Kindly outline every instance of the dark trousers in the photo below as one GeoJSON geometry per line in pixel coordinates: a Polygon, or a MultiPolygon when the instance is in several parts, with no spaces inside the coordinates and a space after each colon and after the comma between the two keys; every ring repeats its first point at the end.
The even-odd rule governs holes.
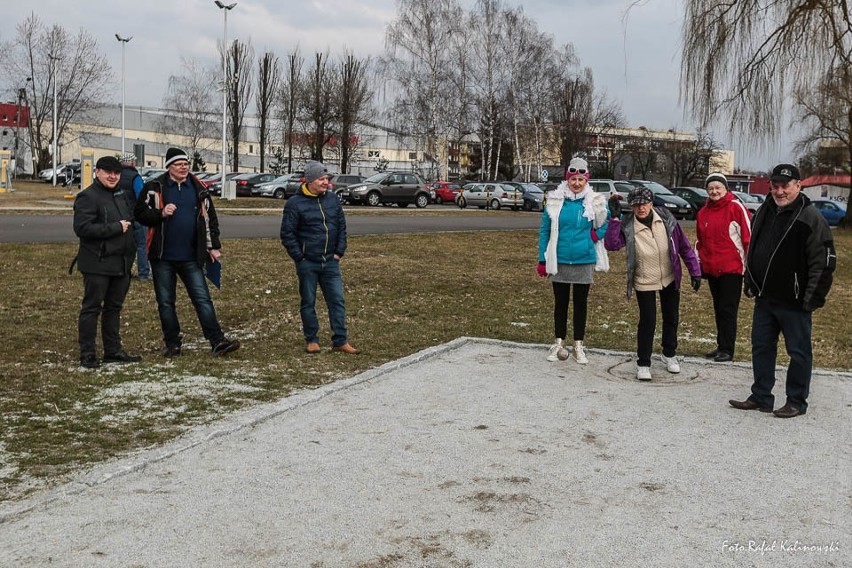
{"type": "MultiPolygon", "coordinates": [[[[554,320],[555,338],[567,339],[567,322],[572,284],[552,282],[554,297],[554,320]]],[[[573,284],[574,290],[573,334],[574,341],[580,341],[584,340],[586,326],[588,297],[590,284],[573,284]]]]}
{"type": "Polygon", "coordinates": [[[786,351],[790,358],[786,379],[786,389],[787,403],[802,411],[806,411],[812,372],[812,316],[810,312],[782,305],[767,299],[756,298],[754,307],[752,329],[752,363],[754,379],[752,394],[749,398],[762,407],[774,407],[774,397],[772,392],[775,382],[775,373],[779,333],[784,335],[786,351]]]}
{"type": "Polygon", "coordinates": [[[220,326],[201,265],[195,261],[178,261],[156,260],[151,262],[154,287],[165,344],[169,346],[180,346],[182,341],[181,328],[176,309],[176,286],[178,277],[182,281],[195,310],[205,338],[209,341],[211,346],[215,346],[224,339],[224,334],[220,326]]]}
{"type": "Polygon", "coordinates": [[[717,334],[717,350],[733,356],[735,347],[738,313],[743,286],[743,276],[735,274],[725,274],[718,277],[707,276],[707,279],[713,302],[717,334]]]}
{"type": "Polygon", "coordinates": [[[137,248],[137,265],[138,277],[141,279],[147,279],[151,277],[150,267],[147,255],[147,236],[148,228],[144,225],[138,222],[134,222],[133,227],[137,248]]]}
{"type": "Polygon", "coordinates": [[[96,356],[96,341],[98,320],[99,316],[101,320],[102,343],[105,355],[112,355],[122,350],[122,345],[120,337],[120,315],[124,301],[130,285],[130,274],[119,276],[108,276],[92,274],[83,274],[84,292],[78,322],[78,339],[81,358],[89,355],[96,356]]]}
{"type": "MultiPolygon", "coordinates": [[[[656,301],[657,291],[636,291],[637,302],[639,306],[639,319],[637,331],[637,344],[638,366],[650,366],[656,325],[656,301]]],[[[662,316],[662,342],[663,354],[667,357],[675,357],[677,348],[677,333],[679,322],[679,304],[680,294],[674,282],[659,291],[660,304],[662,316]]]]}

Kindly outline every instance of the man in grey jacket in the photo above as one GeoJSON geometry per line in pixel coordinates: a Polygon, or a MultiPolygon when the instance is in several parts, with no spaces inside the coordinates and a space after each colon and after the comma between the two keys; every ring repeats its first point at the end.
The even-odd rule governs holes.
{"type": "Polygon", "coordinates": [[[97,160],[94,182],[75,197],[73,227],[80,240],[79,250],[76,260],[78,268],[83,275],[84,293],[78,321],[78,335],[81,365],[87,368],[98,368],[101,363],[96,354],[97,321],[100,316],[104,356],[103,362],[127,363],[140,361],[141,357],[128,354],[123,348],[120,337],[120,314],[130,283],[131,268],[136,251],[136,245],[132,229],[133,217],[131,206],[133,199],[126,197],[118,186],[121,173],[121,164],[115,157],[107,156],[97,160]]]}

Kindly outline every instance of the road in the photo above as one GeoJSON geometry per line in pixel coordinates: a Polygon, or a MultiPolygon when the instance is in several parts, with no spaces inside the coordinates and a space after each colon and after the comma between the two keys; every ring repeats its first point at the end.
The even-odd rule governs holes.
{"type": "MultiPolygon", "coordinates": [[[[442,232],[537,229],[540,224],[540,213],[494,214],[484,212],[480,215],[461,215],[448,211],[446,215],[428,215],[420,216],[403,213],[398,214],[386,213],[379,215],[357,214],[346,217],[349,235],[417,233],[442,232]]],[[[66,214],[58,215],[20,215],[0,214],[0,243],[44,243],[77,242],[72,227],[72,217],[66,214]]],[[[223,238],[278,238],[281,218],[279,214],[236,215],[220,212],[220,226],[223,238]]]]}

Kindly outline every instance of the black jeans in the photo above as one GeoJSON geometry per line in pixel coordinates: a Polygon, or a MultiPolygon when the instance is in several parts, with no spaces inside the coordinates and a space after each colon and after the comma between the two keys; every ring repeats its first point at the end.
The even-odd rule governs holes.
{"type": "MultiPolygon", "coordinates": [[[[554,297],[554,326],[556,338],[567,339],[567,321],[570,299],[570,292],[572,284],[552,282],[554,297]]],[[[588,296],[590,288],[590,284],[573,284],[574,290],[573,335],[574,342],[584,340],[586,325],[588,296]]]]}
{"type": "MultiPolygon", "coordinates": [[[[656,325],[656,291],[636,291],[637,302],[639,306],[639,319],[637,331],[637,344],[638,366],[650,366],[656,325]]],[[[679,303],[680,295],[674,281],[663,289],[659,290],[660,304],[662,315],[662,340],[663,354],[667,357],[675,357],[677,348],[677,333],[679,322],[679,303]]]]}
{"type": "Polygon", "coordinates": [[[777,352],[779,336],[784,335],[785,347],[790,359],[786,374],[786,402],[803,412],[807,410],[807,401],[812,375],[812,314],[800,309],[786,306],[765,298],[757,298],[755,301],[752,324],[752,363],[754,379],[750,399],[762,407],[774,407],[774,397],[772,393],[775,382],[777,352]]]}
{"type": "Polygon", "coordinates": [[[130,274],[119,276],[109,276],[90,274],[83,274],[84,292],[78,322],[78,339],[81,358],[89,355],[96,356],[96,342],[98,318],[101,318],[102,343],[105,355],[112,355],[122,350],[120,335],[120,313],[130,285],[130,274]]]}
{"type": "Polygon", "coordinates": [[[736,274],[724,274],[718,277],[707,276],[707,279],[713,302],[717,332],[717,350],[733,356],[735,347],[738,313],[743,286],[743,276],[736,274]]]}

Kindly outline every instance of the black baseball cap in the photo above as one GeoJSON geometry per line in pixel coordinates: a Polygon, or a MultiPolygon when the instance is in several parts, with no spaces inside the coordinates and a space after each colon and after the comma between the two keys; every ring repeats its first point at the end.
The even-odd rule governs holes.
{"type": "Polygon", "coordinates": [[[99,159],[96,163],[95,168],[115,173],[119,173],[123,170],[120,162],[116,157],[112,156],[104,156],[99,159]]]}
{"type": "Polygon", "coordinates": [[[788,182],[793,179],[800,180],[801,178],[799,170],[795,165],[789,164],[778,164],[773,170],[770,179],[772,181],[788,182]]]}

